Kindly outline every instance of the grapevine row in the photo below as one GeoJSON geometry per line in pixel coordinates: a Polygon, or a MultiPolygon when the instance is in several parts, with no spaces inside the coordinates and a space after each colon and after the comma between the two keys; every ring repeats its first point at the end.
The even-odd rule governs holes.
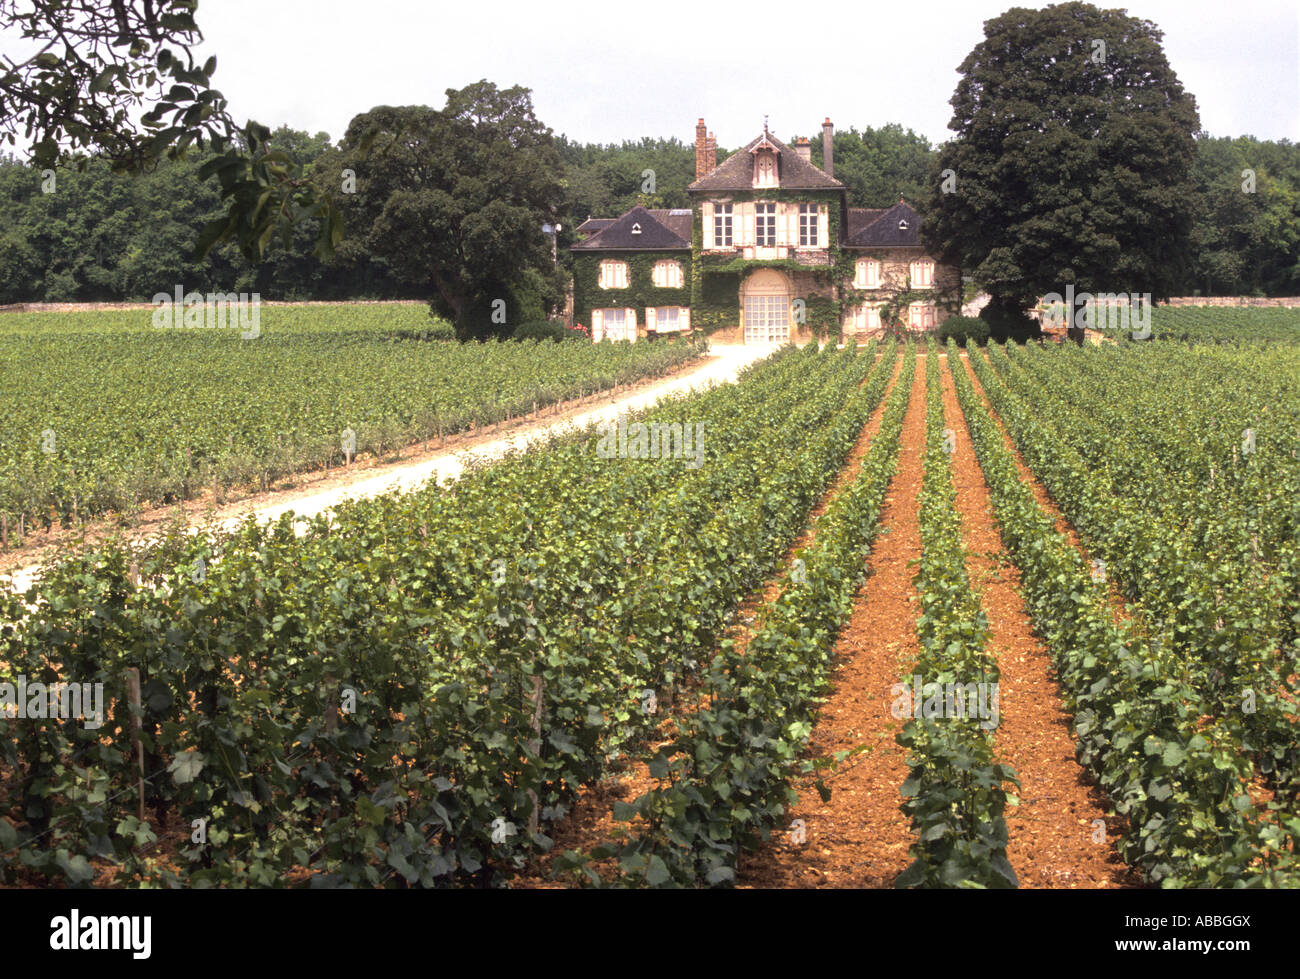
{"type": "Polygon", "coordinates": [[[903,726],[896,741],[908,750],[909,776],[900,790],[917,839],[912,848],[913,864],[898,877],[898,887],[1019,886],[1006,855],[1007,829],[1003,812],[1011,797],[1004,786],[1015,781],[1015,772],[994,760],[992,733],[978,709],[998,682],[997,664],[987,648],[989,633],[987,617],[968,579],[962,529],[950,465],[954,442],[945,427],[938,345],[931,342],[926,365],[926,444],[923,460],[924,479],[919,502],[922,557],[916,581],[922,613],[916,624],[921,651],[914,668],[920,683],[904,682],[903,691],[915,697],[912,717],[903,726]]]}
{"type": "MultiPolygon", "coordinates": [[[[1024,483],[987,409],[982,405],[965,370],[954,369],[957,393],[989,490],[1003,539],[1021,573],[1023,594],[1036,630],[1050,647],[1073,720],[1079,761],[1090,770],[1130,828],[1119,848],[1123,858],[1160,886],[1296,886],[1291,849],[1300,824],[1253,805],[1249,792],[1253,766],[1242,753],[1238,725],[1230,718],[1216,717],[1186,674],[1185,664],[1167,648],[1149,640],[1131,623],[1116,621],[1105,589],[1024,483]]],[[[991,401],[1013,435],[1038,424],[1023,407],[1006,397],[978,356],[970,358],[991,401]]]]}
{"type": "MultiPolygon", "coordinates": [[[[855,594],[866,574],[865,558],[876,535],[885,492],[896,468],[899,437],[908,402],[916,351],[908,346],[899,380],[887,401],[880,426],[856,477],[829,505],[818,522],[815,542],[798,554],[780,582],[779,596],[758,611],[756,629],[742,652],[732,639],[724,640],[704,679],[705,703],[682,719],[680,735],[650,761],[650,772],[660,783],[632,803],[615,806],[616,819],[639,822],[640,829],[627,844],[598,847],[591,857],[618,856],[625,883],[655,885],[732,884],[739,854],[767,838],[796,797],[788,783],[799,767],[799,753],[811,733],[816,707],[827,683],[834,640],[851,613],[855,594]]],[[[862,404],[876,406],[884,395],[891,371],[877,374],[864,393],[862,404]]],[[[584,854],[570,853],[559,866],[586,869],[593,879],[600,880],[584,854]]],[[[850,443],[859,432],[845,433],[850,443]]]]}
{"type": "Polygon", "coordinates": [[[699,468],[682,458],[601,458],[591,430],[469,474],[451,487],[357,501],[297,532],[291,517],[267,528],[251,522],[228,535],[171,538],[143,553],[108,546],[51,568],[25,600],[6,595],[0,657],[14,674],[105,683],[110,713],[103,728],[28,719],[9,726],[0,742],[8,775],[0,791],[0,843],[15,872],[85,883],[97,865],[116,866],[116,882],[273,885],[299,880],[364,886],[399,881],[426,886],[494,876],[550,844],[545,832],[577,790],[654,728],[643,695],[680,683],[716,643],[738,602],[789,543],[868,416],[860,387],[874,359],[854,351],[783,352],[736,385],[665,404],[634,422],[706,426],[699,468]],[[139,821],[124,674],[132,666],[141,672],[146,819],[139,821]],[[160,854],[154,837],[199,819],[208,827],[207,843],[160,854]]]}

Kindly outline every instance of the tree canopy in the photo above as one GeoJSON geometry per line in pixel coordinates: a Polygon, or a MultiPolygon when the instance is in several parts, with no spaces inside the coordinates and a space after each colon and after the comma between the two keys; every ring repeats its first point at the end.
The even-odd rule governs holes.
{"type": "Polygon", "coordinates": [[[1194,99],[1184,89],[1163,54],[1160,31],[1151,22],[1074,1],[1041,9],[1015,8],[985,23],[985,38],[960,65],[961,79],[952,100],[954,138],[942,146],[931,174],[922,232],[924,241],[945,260],[957,262],[992,294],[995,304],[1020,308],[1049,291],[1124,292],[1166,297],[1187,279],[1192,264],[1193,172],[1199,123],[1194,99]]]}
{"type": "Polygon", "coordinates": [[[503,90],[482,80],[463,89],[447,89],[447,104],[441,111],[422,106],[378,107],[353,119],[341,143],[336,170],[323,160],[318,169],[324,180],[336,179],[341,170],[355,171],[357,183],[346,210],[348,223],[371,253],[383,259],[403,282],[429,287],[436,309],[453,321],[461,338],[505,333],[527,319],[541,317],[562,291],[543,224],[560,221],[565,204],[561,162],[551,131],[535,118],[529,90],[517,86],[503,90]]]}

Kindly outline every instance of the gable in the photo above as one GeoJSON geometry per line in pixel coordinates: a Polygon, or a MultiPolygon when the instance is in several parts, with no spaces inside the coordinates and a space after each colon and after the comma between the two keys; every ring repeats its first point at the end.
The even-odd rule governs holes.
{"type": "Polygon", "coordinates": [[[844,243],[845,247],[920,247],[919,228],[920,218],[916,211],[902,201],[892,207],[884,210],[849,208],[848,226],[844,243]],[[907,222],[907,229],[899,229],[899,220],[907,222]]]}
{"type": "Polygon", "coordinates": [[[612,249],[625,250],[690,250],[691,216],[689,211],[660,210],[653,212],[641,206],[636,206],[588,239],[570,246],[572,251],[612,249]]]}
{"type": "Polygon", "coordinates": [[[730,156],[722,164],[689,185],[687,191],[694,192],[752,190],[754,184],[753,165],[753,152],[761,147],[769,147],[776,152],[778,160],[778,178],[781,190],[844,190],[843,184],[809,162],[804,161],[797,153],[769,133],[764,133],[730,156]]]}

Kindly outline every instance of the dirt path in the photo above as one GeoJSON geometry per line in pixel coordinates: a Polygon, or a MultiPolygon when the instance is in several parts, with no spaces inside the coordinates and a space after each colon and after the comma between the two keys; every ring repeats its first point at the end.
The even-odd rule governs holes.
{"type": "MultiPolygon", "coordinates": [[[[551,888],[565,886],[566,881],[551,879],[554,858],[567,850],[586,852],[626,831],[626,824],[616,823],[611,816],[616,801],[630,802],[654,787],[655,781],[650,775],[645,761],[640,757],[626,759],[597,783],[581,788],[573,802],[570,814],[553,827],[554,845],[550,851],[535,860],[509,883],[514,888],[551,888]]],[[[761,606],[778,598],[785,572],[797,551],[807,547],[816,539],[817,521],[835,498],[847,488],[856,477],[882,422],[890,391],[897,382],[904,358],[902,350],[896,356],[889,386],[856,441],[838,475],[810,512],[807,525],[790,546],[779,563],[777,572],[738,607],[734,626],[726,633],[742,652],[759,625],[754,619],[761,606]]],[[[647,756],[673,739],[673,724],[671,718],[665,720],[659,739],[650,744],[647,756]]],[[[615,865],[596,863],[597,870],[613,871],[615,865]]]]}
{"type": "MultiPolygon", "coordinates": [[[[1070,544],[1091,564],[1093,560],[1089,549],[1084,543],[1076,530],[1057,505],[1046,488],[1038,479],[1026,462],[997,412],[991,404],[979,378],[969,362],[969,353],[962,351],[961,362],[981,402],[989,413],[1003,441],[1004,446],[1012,456],[1021,479],[1032,491],[1037,502],[1054,522],[1054,529],[1065,537],[1070,544]]],[[[1120,594],[1114,580],[1106,580],[1110,608],[1119,621],[1132,621],[1133,614],[1120,594]]]]}
{"type": "MultiPolygon", "coordinates": [[[[1047,648],[1034,634],[1029,615],[1019,592],[1020,574],[1002,543],[986,483],[957,400],[951,372],[944,370],[942,388],[946,422],[955,438],[952,468],[967,555],[967,572],[987,615],[991,632],[989,646],[999,665],[1000,722],[994,734],[996,757],[1016,769],[1021,785],[1019,806],[1007,808],[1008,856],[1022,887],[1096,888],[1140,885],[1115,851],[1114,843],[1124,830],[1122,817],[1108,817],[1104,799],[1074,757],[1075,744],[1047,648]]],[[[950,369],[967,370],[963,361],[948,359],[950,369]]]]}
{"type": "MultiPolygon", "coordinates": [[[[511,426],[453,440],[430,451],[420,452],[394,463],[336,469],[323,474],[300,474],[286,490],[258,494],[228,505],[215,508],[211,499],[192,501],[184,505],[149,511],[133,531],[141,541],[161,532],[163,528],[177,520],[192,527],[208,521],[230,529],[251,515],[268,523],[290,511],[306,518],[333,508],[345,500],[415,489],[432,480],[456,479],[473,460],[496,458],[549,437],[553,433],[615,418],[620,414],[651,406],[661,398],[734,381],[742,368],[770,354],[774,348],[762,346],[719,345],[712,348],[706,359],[683,372],[558,406],[555,411],[511,426]]],[[[0,588],[8,575],[13,589],[22,592],[37,578],[41,563],[82,539],[100,539],[113,528],[107,521],[96,528],[60,533],[42,544],[0,557],[0,588]]]]}
{"type": "Polygon", "coordinates": [[[925,420],[924,359],[918,358],[902,432],[898,471],[890,485],[881,516],[881,532],[868,559],[868,574],[849,622],[836,643],[832,691],[822,708],[808,748],[812,758],[859,750],[823,776],[832,798],[823,803],[810,776],[797,785],[800,797],[790,814],[790,826],[800,819],[807,839],[800,845],[789,830],[778,835],[740,866],[739,886],[775,888],[838,888],[889,887],[909,863],[910,827],[900,807],[899,789],[908,775],[905,753],[893,740],[901,723],[891,716],[891,687],[908,673],[920,651],[914,625],[919,609],[912,581],[921,549],[916,499],[920,489],[925,420]]]}

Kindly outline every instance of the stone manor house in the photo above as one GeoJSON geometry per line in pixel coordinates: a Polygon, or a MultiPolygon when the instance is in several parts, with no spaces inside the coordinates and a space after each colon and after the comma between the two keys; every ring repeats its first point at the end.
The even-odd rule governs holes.
{"type": "Polygon", "coordinates": [[[961,270],[935,262],[920,244],[917,213],[902,200],[888,209],[848,208],[845,186],[834,177],[833,128],[829,118],[822,125],[824,168],[811,163],[811,142],[802,137],[789,147],[766,130],[718,166],[716,140],[700,118],[696,130],[696,180],[688,186],[691,209],[647,209],[638,205],[618,218],[590,218],[576,230],[584,237],[574,246],[574,319],[590,326],[593,338],[634,340],[651,335],[704,329],[718,342],[781,343],[834,333],[837,326],[845,336],[879,334],[889,322],[919,331],[930,329],[960,308],[961,270]]]}

